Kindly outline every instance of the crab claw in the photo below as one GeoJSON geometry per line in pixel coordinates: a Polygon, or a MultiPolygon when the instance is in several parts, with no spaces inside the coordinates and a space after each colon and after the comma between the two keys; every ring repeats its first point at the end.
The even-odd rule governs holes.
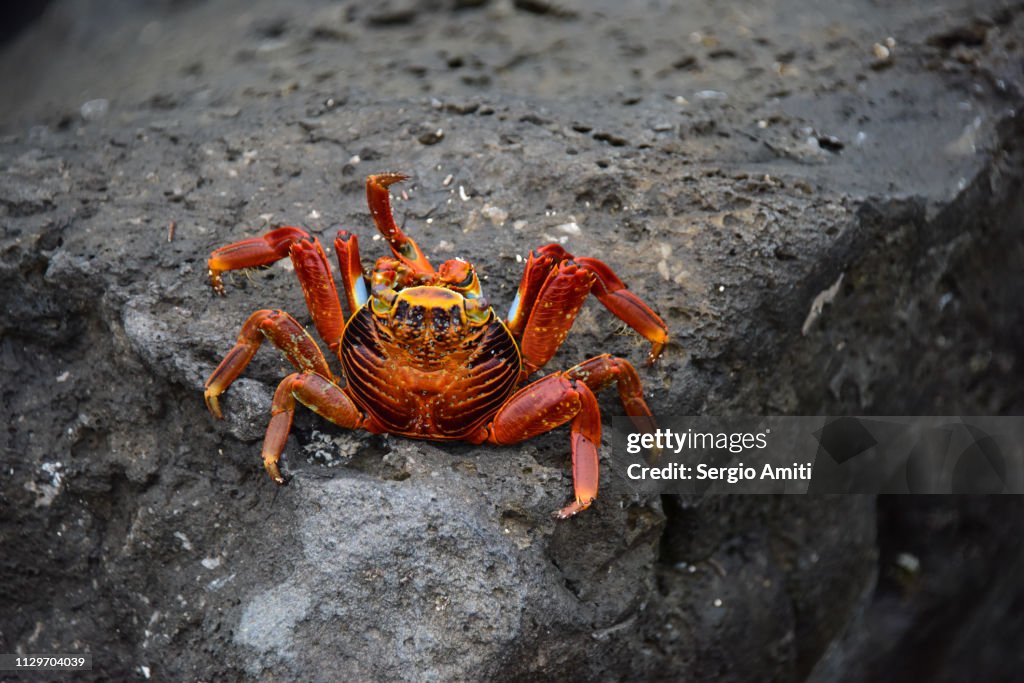
{"type": "Polygon", "coordinates": [[[398,173],[386,173],[368,176],[366,185],[367,199],[371,214],[379,232],[387,241],[394,255],[408,267],[417,273],[434,274],[434,269],[414,240],[406,235],[394,220],[388,187],[395,183],[408,179],[408,176],[398,173]]]}
{"type": "Polygon", "coordinates": [[[368,176],[367,180],[368,184],[372,182],[380,185],[385,188],[393,184],[407,180],[410,176],[401,173],[393,172],[385,172],[385,173],[368,176]]]}

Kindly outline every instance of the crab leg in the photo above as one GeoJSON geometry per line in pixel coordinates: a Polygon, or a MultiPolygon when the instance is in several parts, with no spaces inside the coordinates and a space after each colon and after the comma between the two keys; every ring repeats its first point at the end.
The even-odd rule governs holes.
{"type": "Polygon", "coordinates": [[[523,332],[520,344],[526,375],[531,374],[549,361],[564,341],[594,282],[594,275],[579,267],[572,260],[563,260],[550,270],[533,306],[523,332]]]}
{"type": "Polygon", "coordinates": [[[596,498],[598,489],[599,469],[597,450],[601,437],[600,411],[596,398],[585,382],[568,377],[564,372],[541,378],[515,393],[499,410],[488,429],[487,441],[496,444],[513,444],[547,432],[571,420],[571,443],[574,495],[573,501],[553,514],[563,520],[588,508],[596,498]]]}
{"type": "Polygon", "coordinates": [[[334,246],[340,269],[340,275],[346,299],[347,308],[347,315],[351,317],[369,298],[369,293],[362,267],[357,236],[340,229],[334,243],[334,246]]]}
{"type": "Polygon", "coordinates": [[[367,176],[367,200],[372,216],[379,231],[389,244],[394,255],[413,271],[420,273],[435,273],[433,268],[414,240],[406,235],[396,223],[392,212],[388,187],[393,184],[405,180],[409,177],[398,173],[385,173],[367,176]]]}
{"type": "MultiPolygon", "coordinates": [[[[647,363],[653,363],[662,351],[668,339],[667,327],[660,317],[626,287],[609,266],[596,259],[584,257],[576,258],[559,245],[550,243],[531,252],[515,298],[508,316],[508,327],[517,338],[521,338],[527,363],[527,369],[531,372],[544,365],[556,352],[574,321],[585,295],[576,303],[577,292],[574,287],[567,289],[561,276],[567,263],[574,264],[580,272],[589,274],[591,282],[588,291],[593,293],[605,307],[652,343],[647,363]],[[532,348],[528,354],[524,349],[528,344],[532,348]]],[[[578,275],[575,280],[582,282],[582,276],[578,275]]]]}
{"type": "Polygon", "coordinates": [[[509,329],[518,339],[521,335],[542,288],[550,273],[560,262],[572,258],[570,254],[558,244],[548,244],[532,251],[529,255],[518,290],[507,317],[507,322],[509,329]]]}
{"type": "Polygon", "coordinates": [[[221,295],[225,294],[221,273],[233,270],[269,265],[288,255],[292,244],[302,239],[308,239],[310,235],[300,228],[288,226],[273,230],[262,236],[247,239],[221,247],[212,252],[208,260],[209,277],[214,291],[221,295]]]}
{"type": "Polygon", "coordinates": [[[348,429],[365,426],[366,418],[351,399],[335,384],[319,374],[308,372],[290,374],[279,384],[273,398],[271,419],[268,425],[262,451],[264,466],[271,478],[278,484],[285,483],[278,467],[278,462],[286,444],[293,420],[296,400],[331,422],[348,429]]]}
{"type": "Polygon", "coordinates": [[[640,299],[626,288],[625,284],[619,279],[608,265],[599,260],[587,257],[575,259],[581,266],[596,275],[596,280],[592,291],[606,308],[652,343],[648,358],[649,365],[655,362],[668,340],[667,327],[663,320],[640,299]]]}
{"type": "Polygon", "coordinates": [[[338,294],[327,258],[317,238],[312,242],[304,239],[291,245],[290,255],[314,324],[320,336],[327,344],[330,351],[335,352],[340,342],[344,326],[344,319],[338,294]]]}
{"type": "Polygon", "coordinates": [[[635,368],[628,360],[604,354],[583,362],[565,372],[566,376],[584,382],[595,394],[615,383],[622,405],[636,427],[643,432],[653,433],[658,427],[643,396],[643,390],[639,376],[635,368]]]}
{"type": "Polygon", "coordinates": [[[226,391],[251,360],[265,337],[284,353],[289,362],[299,371],[315,373],[328,378],[333,377],[325,358],[314,340],[294,318],[284,311],[259,310],[252,314],[241,329],[235,345],[205,382],[205,402],[211,413],[218,419],[223,418],[219,403],[219,396],[226,391]]]}

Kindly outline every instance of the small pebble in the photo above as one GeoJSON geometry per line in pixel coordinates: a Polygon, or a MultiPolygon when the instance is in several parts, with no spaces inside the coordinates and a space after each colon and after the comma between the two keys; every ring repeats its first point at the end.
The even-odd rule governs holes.
{"type": "Polygon", "coordinates": [[[897,556],[896,563],[900,568],[909,573],[914,574],[918,573],[921,570],[920,561],[914,554],[903,552],[897,556]]]}
{"type": "Polygon", "coordinates": [[[87,121],[93,121],[101,119],[108,113],[109,107],[109,101],[103,98],[90,100],[82,104],[80,109],[80,113],[83,119],[87,121]]]}
{"type": "Polygon", "coordinates": [[[508,212],[498,207],[487,205],[480,212],[496,226],[500,227],[505,223],[508,217],[508,212]]]}
{"type": "Polygon", "coordinates": [[[702,100],[724,100],[728,98],[728,95],[724,92],[716,90],[702,90],[694,93],[694,98],[702,100]]]}
{"type": "Polygon", "coordinates": [[[444,137],[444,130],[438,127],[436,130],[427,132],[422,134],[418,137],[418,141],[422,144],[427,145],[434,145],[441,141],[444,137]]]}
{"type": "MultiPolygon", "coordinates": [[[[875,43],[872,47],[873,60],[869,66],[875,70],[879,70],[887,68],[893,64],[893,55],[891,47],[880,43],[875,43]]],[[[891,44],[895,46],[895,40],[891,44]]]]}

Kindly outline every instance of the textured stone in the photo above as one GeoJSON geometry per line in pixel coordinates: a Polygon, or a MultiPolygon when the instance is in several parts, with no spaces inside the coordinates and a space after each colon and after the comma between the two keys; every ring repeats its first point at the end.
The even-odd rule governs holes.
{"type": "MultiPolygon", "coordinates": [[[[955,3],[935,9],[851,5],[807,13],[802,2],[762,8],[731,3],[633,9],[616,3],[390,3],[389,16],[362,9],[325,11],[314,2],[133,5],[113,18],[71,2],[55,2],[40,21],[5,47],[0,59],[3,181],[0,185],[0,282],[6,298],[0,333],[2,435],[0,652],[93,652],[95,679],[314,680],[525,680],[583,678],[722,680],[884,680],[885,670],[930,679],[917,648],[952,642],[963,658],[945,663],[947,680],[1008,671],[953,619],[912,638],[940,595],[976,628],[1013,632],[1019,554],[1005,554],[1019,531],[1019,504],[1009,498],[937,503],[925,516],[917,504],[883,501],[883,527],[871,497],[637,498],[606,465],[596,506],[567,523],[548,517],[572,495],[565,429],[514,447],[479,447],[347,434],[300,410],[282,462],[292,482],[277,488],[263,472],[258,449],[273,389],[291,367],[268,347],[223,398],[225,422],[213,420],[202,403],[203,382],[256,308],[283,308],[310,322],[289,264],[227,279],[227,297],[211,294],[204,259],[213,248],[281,224],[300,224],[330,244],[336,223],[360,235],[365,263],[385,253],[365,206],[364,175],[387,169],[411,174],[411,181],[393,188],[397,216],[430,256],[472,260],[497,311],[507,310],[529,250],[551,240],[606,261],[667,319],[673,340],[658,365],[639,371],[657,413],[1021,413],[1020,160],[1020,13],[955,3]],[[951,520],[933,556],[917,548],[927,591],[893,600],[892,563],[936,519],[951,520]],[[872,45],[897,35],[885,69],[873,69],[872,45]],[[997,519],[974,542],[955,520],[997,519]],[[106,116],[81,118],[82,102],[108,99],[106,116]],[[960,583],[986,593],[976,608],[958,592],[960,583]],[[814,301],[843,279],[805,330],[814,301]],[[968,549],[977,560],[957,567],[942,561],[968,549]]],[[[592,301],[549,368],[558,370],[606,350],[642,364],[646,346],[592,301]]],[[[622,412],[613,391],[599,397],[606,417],[622,412]]]]}

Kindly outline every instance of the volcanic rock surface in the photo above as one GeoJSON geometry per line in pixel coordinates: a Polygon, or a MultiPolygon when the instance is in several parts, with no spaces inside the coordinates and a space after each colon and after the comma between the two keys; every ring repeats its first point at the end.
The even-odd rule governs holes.
{"type": "MultiPolygon", "coordinates": [[[[258,453],[274,387],[290,367],[267,347],[224,397],[225,422],[214,421],[202,403],[203,382],[256,308],[282,308],[309,323],[290,264],[227,279],[227,297],[214,297],[205,274],[210,250],[283,224],[301,225],[330,244],[338,225],[359,235],[366,265],[386,251],[374,235],[363,189],[366,174],[392,169],[412,176],[392,192],[398,219],[436,262],[458,256],[474,262],[498,311],[511,303],[528,250],[551,241],[604,260],[667,320],[673,340],[658,364],[640,371],[651,408],[658,414],[1019,414],[1024,410],[1022,284],[1022,5],[997,2],[890,3],[478,1],[144,3],[56,0],[0,52],[0,252],[3,449],[0,453],[0,653],[92,652],[96,680],[564,680],[568,678],[817,681],[1012,679],[1022,666],[1021,503],[1018,498],[638,497],[607,470],[594,508],[567,522],[549,518],[572,495],[566,429],[511,447],[478,447],[348,433],[300,410],[283,461],[292,481],[279,489],[263,471],[258,453]]],[[[548,371],[609,351],[642,365],[647,345],[592,300],[548,371]]],[[[623,412],[611,390],[599,396],[606,419],[623,412]]]]}

